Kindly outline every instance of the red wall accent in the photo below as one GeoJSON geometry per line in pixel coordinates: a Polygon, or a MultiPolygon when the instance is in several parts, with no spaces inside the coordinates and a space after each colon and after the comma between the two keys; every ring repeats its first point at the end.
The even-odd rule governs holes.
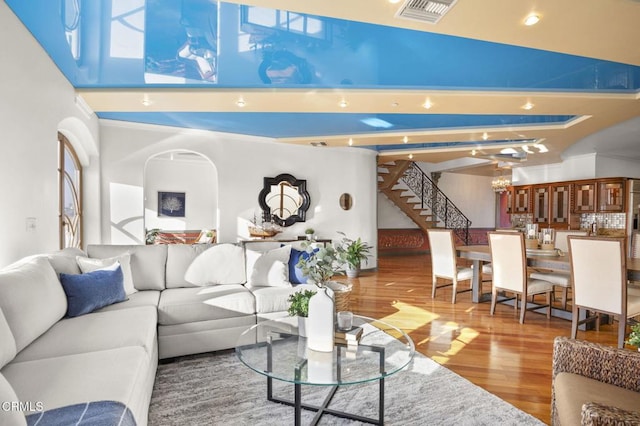
{"type": "MultiPolygon", "coordinates": [[[[378,251],[380,255],[389,254],[413,254],[426,253],[429,249],[427,233],[419,229],[378,229],[378,251]]],[[[469,245],[488,244],[487,233],[495,228],[471,228],[469,245]]],[[[462,245],[463,241],[456,241],[456,243],[462,245]]]]}

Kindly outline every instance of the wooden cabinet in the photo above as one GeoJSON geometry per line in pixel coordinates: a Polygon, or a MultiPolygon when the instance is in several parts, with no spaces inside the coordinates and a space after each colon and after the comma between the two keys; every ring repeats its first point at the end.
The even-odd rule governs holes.
{"type": "Polygon", "coordinates": [[[548,184],[532,186],[532,205],[533,223],[537,223],[544,227],[568,227],[570,216],[570,194],[571,184],[567,183],[555,183],[553,184],[548,184]]]}
{"type": "Polygon", "coordinates": [[[549,224],[550,202],[550,185],[536,185],[532,187],[532,203],[533,207],[532,211],[533,215],[533,223],[545,225],[549,224]]]}
{"type": "Polygon", "coordinates": [[[591,213],[596,212],[596,185],[595,181],[591,181],[587,182],[579,182],[574,184],[574,198],[573,213],[591,213]]]}
{"type": "Polygon", "coordinates": [[[598,186],[597,203],[599,212],[625,212],[625,181],[615,180],[617,181],[602,181],[598,182],[598,186]]]}
{"type": "Polygon", "coordinates": [[[513,195],[513,208],[512,213],[518,214],[527,213],[530,211],[530,200],[531,186],[519,186],[514,188],[513,195]]]}
{"type": "Polygon", "coordinates": [[[514,214],[531,214],[533,223],[553,227],[563,227],[576,225],[574,217],[579,221],[579,215],[583,213],[626,213],[626,202],[625,197],[627,180],[623,178],[597,179],[510,187],[507,191],[507,213],[514,214]]]}
{"type": "Polygon", "coordinates": [[[570,194],[571,184],[567,183],[558,183],[550,185],[551,200],[550,223],[551,227],[568,226],[570,219],[570,194]]]}

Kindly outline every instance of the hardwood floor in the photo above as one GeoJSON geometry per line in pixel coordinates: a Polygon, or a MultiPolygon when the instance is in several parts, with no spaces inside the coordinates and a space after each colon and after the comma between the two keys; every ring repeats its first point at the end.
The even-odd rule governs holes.
{"type": "MultiPolygon", "coordinates": [[[[552,347],[554,336],[570,334],[571,321],[554,318],[547,319],[545,315],[528,312],[524,325],[520,325],[512,307],[498,304],[494,317],[489,315],[490,303],[472,304],[470,292],[459,294],[455,305],[451,304],[451,288],[439,289],[435,299],[431,299],[431,268],[429,255],[389,256],[379,258],[377,272],[364,272],[358,279],[352,279],[351,310],[358,314],[383,319],[403,329],[414,341],[416,350],[469,380],[548,424],[550,415],[552,347]]],[[[616,332],[609,326],[604,326],[598,331],[578,332],[578,338],[616,346],[616,332]]],[[[485,291],[490,291],[490,283],[485,283],[485,291]]]]}

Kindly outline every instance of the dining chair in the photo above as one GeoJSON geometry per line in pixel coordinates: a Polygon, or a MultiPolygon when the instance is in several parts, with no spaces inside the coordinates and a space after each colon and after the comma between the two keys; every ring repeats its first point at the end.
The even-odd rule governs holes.
{"type": "Polygon", "coordinates": [[[489,232],[489,241],[492,264],[492,296],[490,314],[494,316],[498,296],[498,292],[506,291],[514,294],[513,298],[500,300],[514,300],[514,307],[517,314],[519,298],[521,300],[520,315],[520,323],[524,324],[526,311],[547,307],[547,319],[551,314],[551,294],[554,286],[548,281],[536,279],[528,278],[524,236],[522,233],[500,232],[489,232]],[[546,305],[535,304],[531,307],[527,308],[527,297],[538,294],[546,294],[546,305]]]}
{"type": "Polygon", "coordinates": [[[432,298],[436,297],[436,289],[445,287],[452,286],[452,303],[455,303],[457,294],[464,292],[471,291],[473,271],[470,267],[461,267],[457,265],[457,259],[453,231],[449,229],[428,229],[427,231],[432,262],[432,298]],[[458,282],[469,280],[469,288],[458,289],[458,282]],[[437,284],[437,278],[448,280],[449,282],[439,286],[437,284]]]}
{"type": "Polygon", "coordinates": [[[627,293],[626,251],[623,238],[591,237],[569,236],[569,250],[572,280],[573,302],[571,338],[576,338],[578,326],[587,322],[596,321],[596,330],[599,330],[600,314],[606,314],[618,317],[618,348],[624,348],[627,319],[635,316],[640,315],[640,297],[627,293]],[[588,315],[583,319],[579,319],[580,310],[586,310],[588,315]]]}
{"type": "MultiPolygon", "coordinates": [[[[562,308],[566,310],[568,298],[568,290],[571,288],[570,273],[565,271],[536,271],[531,273],[531,278],[549,281],[554,285],[554,296],[555,294],[555,286],[562,288],[562,296],[561,300],[562,308]]],[[[568,236],[571,235],[584,236],[588,235],[587,231],[573,230],[557,230],[555,234],[555,248],[561,251],[562,255],[566,255],[568,252],[568,236]]]]}

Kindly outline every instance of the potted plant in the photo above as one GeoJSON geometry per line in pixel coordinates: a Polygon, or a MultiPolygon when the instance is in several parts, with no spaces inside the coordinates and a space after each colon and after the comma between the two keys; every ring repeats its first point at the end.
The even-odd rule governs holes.
{"type": "Polygon", "coordinates": [[[362,260],[366,263],[370,254],[370,250],[374,248],[359,238],[355,240],[348,238],[345,233],[339,232],[343,237],[337,249],[340,257],[346,265],[346,273],[349,278],[355,278],[358,276],[362,260]]]}
{"type": "Polygon", "coordinates": [[[627,341],[625,342],[628,344],[637,347],[638,351],[640,351],[640,324],[636,324],[631,327],[631,332],[627,341]]]}
{"type": "Polygon", "coordinates": [[[310,241],[313,240],[314,234],[315,234],[315,230],[312,228],[307,228],[305,231],[306,238],[310,241]]]}
{"type": "Polygon", "coordinates": [[[145,244],[150,245],[154,244],[156,238],[160,232],[160,228],[154,228],[146,231],[145,236],[145,244]]]}
{"type": "Polygon", "coordinates": [[[316,294],[316,291],[308,290],[296,292],[287,297],[290,304],[288,310],[288,314],[291,316],[296,316],[298,319],[298,331],[300,336],[306,337],[306,324],[308,316],[309,301],[312,296],[316,294]]]}

